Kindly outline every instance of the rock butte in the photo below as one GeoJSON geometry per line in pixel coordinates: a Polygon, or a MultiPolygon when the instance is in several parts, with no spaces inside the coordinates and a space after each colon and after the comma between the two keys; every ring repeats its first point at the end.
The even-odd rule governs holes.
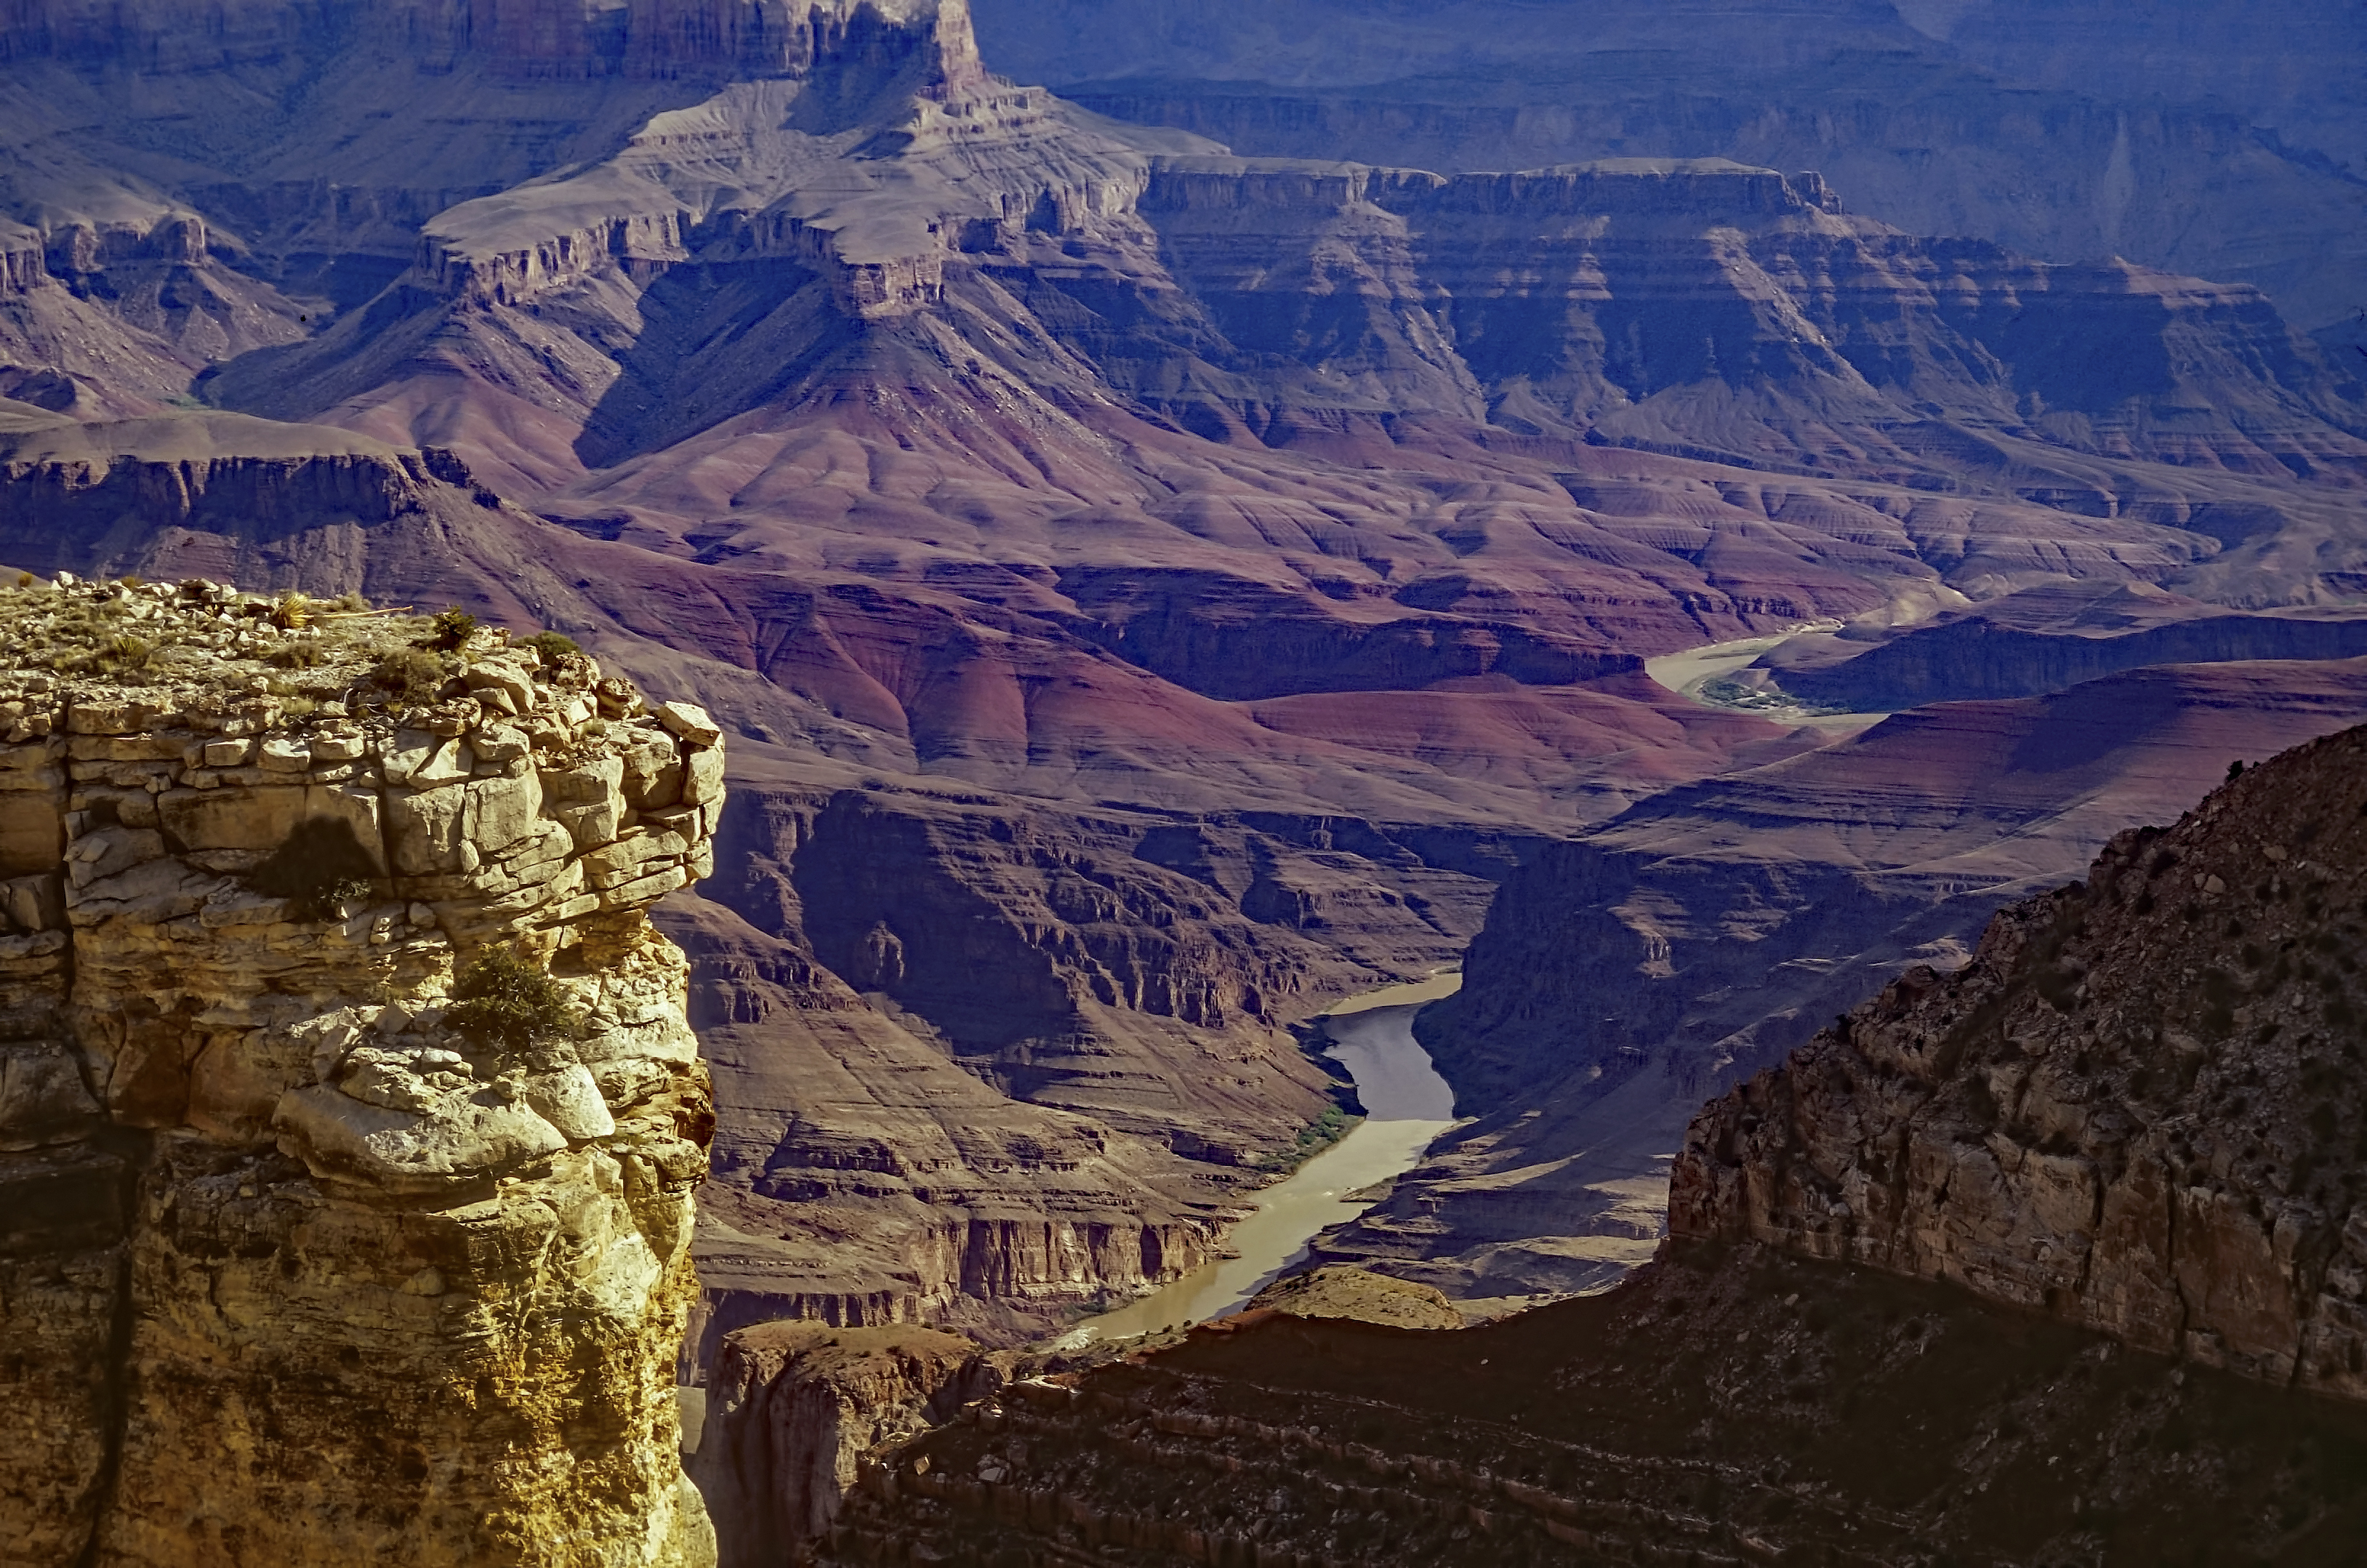
{"type": "Polygon", "coordinates": [[[14,654],[0,684],[0,1337],[12,1371],[0,1418],[0,1560],[30,1564],[563,1563],[694,1568],[713,1562],[713,1533],[678,1460],[675,1358],[695,1294],[688,1244],[713,1119],[706,1071],[684,1013],[685,961],[648,922],[652,902],[709,871],[724,762],[717,727],[688,704],[655,708],[586,657],[478,633],[440,658],[412,647],[426,623],[217,587],[81,583],[0,589],[0,628],[14,654]],[[455,975],[494,950],[549,967],[574,1019],[554,1037],[514,1045],[453,1027],[455,975]],[[425,666],[400,691],[372,674],[407,657],[425,666]]]}

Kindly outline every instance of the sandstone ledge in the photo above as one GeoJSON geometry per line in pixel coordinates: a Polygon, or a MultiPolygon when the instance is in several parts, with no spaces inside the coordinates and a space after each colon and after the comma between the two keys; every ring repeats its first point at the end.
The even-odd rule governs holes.
{"type": "Polygon", "coordinates": [[[0,1338],[23,1350],[18,1395],[0,1415],[0,1563],[706,1563],[713,1538],[677,1458],[674,1362],[692,1300],[689,1223],[714,1122],[704,1067],[684,1013],[685,960],[647,921],[651,903],[709,872],[721,790],[720,731],[695,706],[657,708],[566,646],[481,632],[431,651],[425,622],[189,585],[89,586],[61,581],[0,591],[0,633],[14,654],[0,700],[0,1195],[28,1217],[0,1223],[0,1338]],[[494,950],[548,969],[567,1001],[565,1026],[526,1045],[452,1026],[455,976],[494,950]]]}

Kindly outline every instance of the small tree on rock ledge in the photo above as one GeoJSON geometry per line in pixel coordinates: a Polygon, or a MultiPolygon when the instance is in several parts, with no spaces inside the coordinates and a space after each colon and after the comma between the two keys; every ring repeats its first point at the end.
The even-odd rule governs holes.
{"type": "Polygon", "coordinates": [[[542,966],[517,950],[504,947],[489,951],[461,971],[452,991],[455,1005],[446,1011],[444,1022],[479,1043],[518,1054],[574,1038],[583,1022],[567,992],[542,966]]]}

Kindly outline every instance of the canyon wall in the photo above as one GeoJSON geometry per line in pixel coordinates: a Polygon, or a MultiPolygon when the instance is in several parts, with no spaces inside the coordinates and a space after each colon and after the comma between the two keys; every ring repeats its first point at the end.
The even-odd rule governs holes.
{"type": "Polygon", "coordinates": [[[841,1328],[823,1324],[783,1322],[741,1330],[724,1341],[708,1390],[708,1422],[690,1470],[717,1521],[720,1568],[764,1568],[805,1555],[830,1530],[870,1457],[947,1419],[966,1404],[991,1393],[1007,1379],[1009,1358],[986,1358],[961,1337],[917,1328],[841,1328]]]}
{"type": "MultiPolygon", "coordinates": [[[[576,79],[617,75],[643,78],[798,73],[834,50],[852,50],[879,63],[896,52],[896,27],[918,8],[908,0],[832,0],[827,4],[791,4],[789,0],[630,0],[609,6],[588,0],[402,0],[381,7],[341,0],[244,0],[208,7],[198,19],[175,0],[102,6],[87,0],[17,0],[0,14],[0,60],[58,58],[71,62],[159,72],[192,71],[272,60],[288,51],[332,45],[358,31],[410,53],[425,67],[447,71],[471,54],[489,61],[499,74],[526,79],[576,79]]],[[[957,0],[946,7],[947,25],[967,39],[968,17],[957,0]]]]}
{"type": "Polygon", "coordinates": [[[2350,8],[2326,0],[2282,0],[2271,9],[2209,0],[2137,10],[2101,0],[2055,7],[2033,0],[1908,0],[1908,4],[1591,5],[1473,0],[1381,9],[1331,0],[1273,5],[1230,0],[978,0],[979,29],[989,63],[1119,118],[1186,130],[1259,156],[1345,159],[1455,171],[1519,169],[1617,156],[1722,157],[1778,169],[1818,168],[1862,210],[1919,233],[1977,235],[2056,262],[2119,255],[2182,273],[2257,283],[2311,328],[2353,314],[2357,262],[2367,234],[2355,197],[2361,152],[2356,107],[2367,40],[2350,8]]]}
{"type": "Polygon", "coordinates": [[[1341,1091],[1286,1027],[1374,974],[1419,973],[1451,961],[1521,841],[1274,817],[1173,818],[1021,802],[951,801],[877,789],[803,794],[750,784],[739,789],[719,845],[724,867],[698,905],[670,908],[663,923],[693,957],[693,1017],[716,1073],[719,1129],[698,1247],[704,1297],[690,1363],[706,1366],[732,1330],[780,1316],[855,1326],[924,1323],[957,1326],[992,1343],[1036,1338],[1093,1306],[1177,1278],[1213,1258],[1257,1166],[1341,1091]]]}
{"type": "Polygon", "coordinates": [[[1670,1227],[1680,1236],[1761,1241],[1792,1251],[1956,1282],[1978,1294],[2106,1331],[2132,1344],[2348,1398],[2367,1396],[2367,1245],[2355,1224],[2361,919],[2367,913],[2367,731],[2353,729],[2289,752],[2230,783],[2170,829],[2117,836],[2083,882],[2011,907],[1992,922],[1971,965],[1949,976],[1920,967],[1839,1021],[1791,1060],[1707,1108],[1693,1124],[1671,1177],[1670,1227]]]}
{"type": "Polygon", "coordinates": [[[1837,666],[1777,673],[1781,690],[1811,704],[1855,711],[1899,710],[1930,703],[2023,696],[2060,690],[2122,670],[2161,664],[2339,659],[2367,654],[2367,618],[2283,616],[2204,616],[2112,636],[2048,633],[1999,625],[1985,615],[1907,632],[1837,666]]]}
{"type": "Polygon", "coordinates": [[[1425,1012],[1417,1028],[1471,1122],[1449,1134],[1361,1220],[1320,1238],[1321,1255],[1435,1283],[1463,1297],[1521,1297],[1602,1286],[1651,1256],[1664,1231],[1667,1171],[1703,1099],[1772,1067],[1838,1012],[1912,968],[1955,968],[1992,910],[2074,873],[2134,820],[2171,818],[2238,759],[2304,742],[2367,721],[2367,660],[2152,669],[2105,678],[2044,699],[1944,705],[1893,717],[1850,741],[1670,791],[1571,840],[1540,847],[1506,882],[1467,957],[1463,989],[1425,1012]]]}
{"type": "Polygon", "coordinates": [[[714,1115],[684,1005],[685,961],[648,923],[648,906],[708,871],[723,772],[719,733],[696,707],[646,708],[583,656],[456,637],[442,658],[413,644],[424,624],[210,586],[85,588],[64,579],[0,592],[11,669],[0,696],[0,871],[6,878],[0,1147],[8,1206],[0,1319],[13,1368],[0,1497],[0,1561],[35,1564],[343,1563],[389,1551],[417,1563],[705,1564],[713,1535],[677,1461],[674,1357],[695,1294],[689,1233],[714,1115]]]}

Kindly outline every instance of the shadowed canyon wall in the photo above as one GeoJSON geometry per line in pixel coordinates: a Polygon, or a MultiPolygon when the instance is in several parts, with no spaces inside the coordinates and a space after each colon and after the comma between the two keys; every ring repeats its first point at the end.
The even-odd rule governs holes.
{"type": "Polygon", "coordinates": [[[1918,965],[1777,1066],[1701,1111],[1673,1174],[1673,1239],[1620,1289],[1478,1327],[1436,1334],[1255,1312],[1108,1365],[1008,1382],[951,1423],[875,1453],[819,1555],[849,1565],[918,1554],[975,1564],[1033,1550],[1116,1551],[1144,1564],[1308,1556],[1340,1563],[1643,1561],[1678,1548],[1708,1560],[2204,1562],[2340,1560],[2367,1519],[2358,1201],[2366,1153],[2355,1071],[2367,827],[2367,729],[2350,728],[2248,770],[2171,827],[2118,834],[2086,878],[2000,911],[1972,962],[1950,976],[1918,965]]]}
{"type": "Polygon", "coordinates": [[[1671,1178],[1671,1227],[1680,1235],[1759,1239],[1794,1251],[1955,1281],[1980,1294],[2105,1330],[2136,1346],[2353,1399],[2366,1395],[2362,1244],[2353,1232],[2358,1111],[2350,1071],[2361,1047],[2358,968],[2367,847],[2367,732],[2352,730],[2286,754],[2231,783],[2175,827],[2119,835],[2082,883],[2013,907],[1992,922],[1971,965],[1950,977],[1919,968],[1826,1032],[1779,1071],[1758,1077],[1697,1119],[1671,1178]]]}

